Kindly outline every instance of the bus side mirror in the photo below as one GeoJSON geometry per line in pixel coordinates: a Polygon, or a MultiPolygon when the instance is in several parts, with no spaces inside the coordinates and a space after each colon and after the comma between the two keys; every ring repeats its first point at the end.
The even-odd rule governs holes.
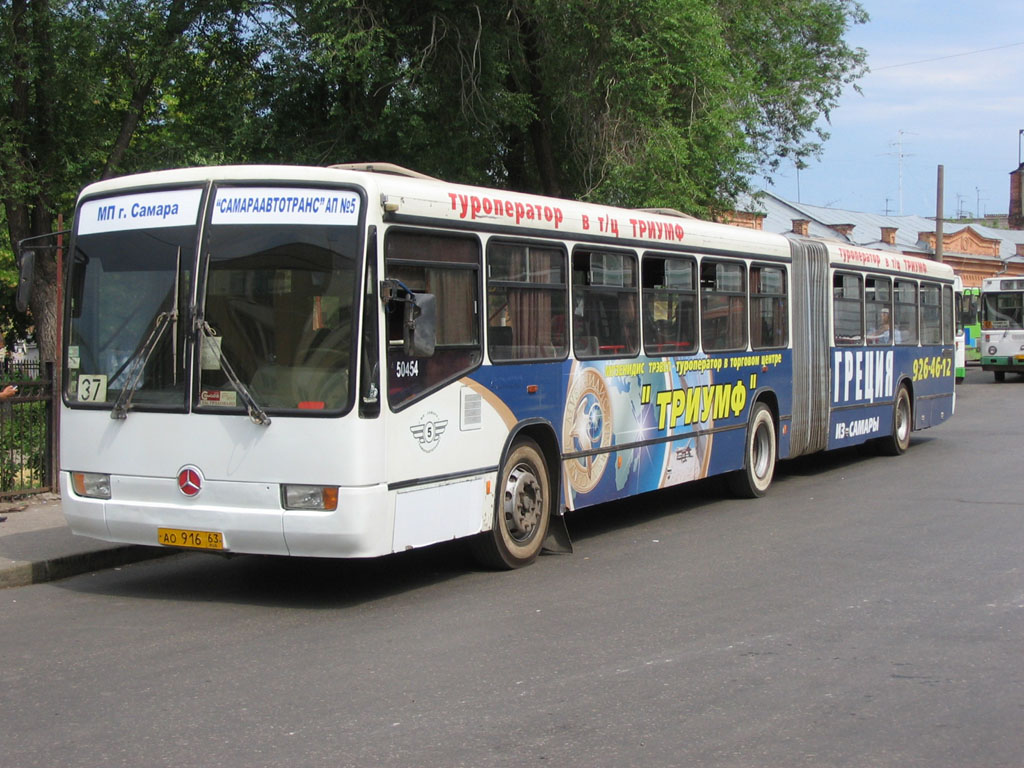
{"type": "Polygon", "coordinates": [[[413,293],[404,304],[403,327],[403,339],[404,353],[410,357],[431,357],[434,353],[436,341],[436,302],[434,294],[422,293],[413,293]]]}
{"type": "Polygon", "coordinates": [[[16,294],[16,306],[19,312],[23,313],[28,310],[32,291],[32,284],[34,276],[35,258],[35,252],[31,250],[26,250],[22,252],[19,266],[19,281],[16,294]]]}

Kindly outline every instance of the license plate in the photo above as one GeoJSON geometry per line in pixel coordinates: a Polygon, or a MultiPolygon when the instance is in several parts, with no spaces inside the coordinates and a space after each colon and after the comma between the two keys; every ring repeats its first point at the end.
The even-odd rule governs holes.
{"type": "Polygon", "coordinates": [[[158,528],[158,543],[167,546],[212,550],[224,550],[223,536],[221,532],[204,531],[173,528],[158,528]]]}

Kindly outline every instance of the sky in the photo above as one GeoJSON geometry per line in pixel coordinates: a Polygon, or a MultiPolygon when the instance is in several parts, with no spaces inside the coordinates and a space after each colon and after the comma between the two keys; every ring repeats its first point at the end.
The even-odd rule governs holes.
{"type": "Polygon", "coordinates": [[[847,32],[849,45],[866,49],[870,72],[859,81],[860,95],[848,86],[825,128],[831,135],[820,158],[799,171],[791,164],[779,168],[766,188],[786,200],[873,214],[934,216],[936,211],[938,165],[944,166],[944,218],[971,217],[1008,213],[1010,174],[1020,163],[1024,124],[1024,0],[860,0],[871,20],[847,32]]]}

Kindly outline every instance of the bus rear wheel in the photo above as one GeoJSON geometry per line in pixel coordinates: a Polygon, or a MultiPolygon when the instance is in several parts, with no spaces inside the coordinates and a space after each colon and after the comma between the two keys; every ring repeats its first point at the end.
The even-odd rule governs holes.
{"type": "Polygon", "coordinates": [[[488,568],[503,569],[514,569],[530,564],[540,553],[547,534],[551,516],[552,498],[550,475],[542,451],[533,439],[521,438],[514,443],[503,465],[499,476],[492,529],[477,536],[472,542],[473,552],[478,561],[488,568]]]}
{"type": "Polygon", "coordinates": [[[764,496],[773,479],[777,455],[776,432],[775,425],[771,410],[763,403],[758,403],[753,406],[746,435],[743,469],[729,476],[729,486],[734,494],[743,498],[755,498],[764,496]]]}
{"type": "Polygon", "coordinates": [[[909,392],[906,386],[901,386],[897,394],[893,412],[892,433],[887,437],[881,438],[880,449],[883,454],[891,456],[897,456],[903,454],[909,448],[913,422],[911,402],[909,392]]]}

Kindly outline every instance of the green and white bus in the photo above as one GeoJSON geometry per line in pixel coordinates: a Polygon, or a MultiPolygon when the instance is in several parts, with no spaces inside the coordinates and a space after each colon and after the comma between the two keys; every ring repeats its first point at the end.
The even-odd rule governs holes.
{"type": "Polygon", "coordinates": [[[1007,372],[1024,373],[1024,277],[994,277],[984,279],[980,295],[981,315],[980,360],[983,370],[993,372],[996,382],[1003,382],[1007,372]]]}

